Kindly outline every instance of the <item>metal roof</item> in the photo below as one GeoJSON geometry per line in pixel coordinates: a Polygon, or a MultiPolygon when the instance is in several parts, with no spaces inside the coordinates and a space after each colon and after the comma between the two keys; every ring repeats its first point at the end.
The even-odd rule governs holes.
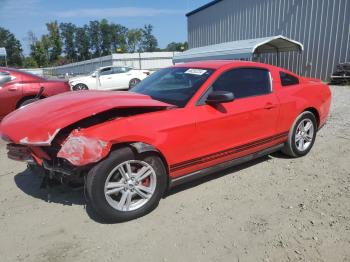
{"type": "Polygon", "coordinates": [[[187,17],[192,15],[211,6],[216,4],[217,3],[223,1],[221,0],[215,0],[213,1],[212,1],[192,11],[186,14],[187,17]]]}
{"type": "Polygon", "coordinates": [[[293,51],[303,51],[303,45],[299,42],[290,39],[281,35],[269,37],[235,41],[206,46],[190,49],[182,53],[176,54],[173,59],[174,63],[194,61],[204,60],[223,59],[250,59],[253,54],[268,53],[284,52],[293,51]]]}

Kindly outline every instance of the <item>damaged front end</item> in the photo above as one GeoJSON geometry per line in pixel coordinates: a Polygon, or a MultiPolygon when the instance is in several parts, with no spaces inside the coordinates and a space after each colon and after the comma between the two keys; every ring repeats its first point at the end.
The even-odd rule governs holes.
{"type": "Polygon", "coordinates": [[[48,135],[47,140],[32,140],[26,137],[20,140],[18,144],[13,142],[8,138],[2,135],[3,140],[7,141],[7,154],[9,159],[28,163],[28,168],[36,174],[44,177],[43,183],[45,188],[53,179],[63,184],[72,185],[83,185],[85,176],[93,164],[106,157],[110,151],[112,143],[88,136],[84,134],[84,130],[88,127],[97,124],[101,121],[108,121],[105,113],[103,119],[100,114],[80,121],[60,130],[53,135],[48,135]]]}
{"type": "Polygon", "coordinates": [[[109,153],[111,146],[110,142],[103,141],[95,138],[91,138],[84,136],[79,130],[74,130],[63,143],[61,148],[57,155],[57,157],[65,159],[75,166],[82,166],[100,161],[102,159],[109,153]]]}
{"type": "Polygon", "coordinates": [[[15,111],[4,118],[0,124],[0,137],[8,143],[8,157],[14,160],[27,162],[30,169],[39,175],[44,175],[44,181],[53,180],[68,184],[83,184],[85,176],[93,165],[105,158],[110,152],[112,145],[108,138],[101,139],[99,134],[92,135],[89,131],[92,127],[103,125],[107,122],[116,121],[133,116],[166,109],[174,106],[152,99],[151,97],[139,94],[126,92],[92,92],[77,92],[59,95],[48,98],[15,111]]]}

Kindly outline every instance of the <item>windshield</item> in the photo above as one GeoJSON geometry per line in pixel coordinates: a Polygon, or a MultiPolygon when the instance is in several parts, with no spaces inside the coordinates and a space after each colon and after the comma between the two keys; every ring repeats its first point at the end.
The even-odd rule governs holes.
{"type": "Polygon", "coordinates": [[[132,89],[130,91],[151,96],[154,99],[180,107],[184,107],[187,103],[200,87],[208,78],[212,74],[213,70],[209,69],[203,69],[183,67],[173,67],[171,68],[167,68],[160,70],[146,78],[132,89]]]}

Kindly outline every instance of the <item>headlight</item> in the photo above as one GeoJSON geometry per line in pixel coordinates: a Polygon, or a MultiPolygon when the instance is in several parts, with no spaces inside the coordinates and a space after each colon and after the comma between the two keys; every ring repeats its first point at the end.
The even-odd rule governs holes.
{"type": "Polygon", "coordinates": [[[107,142],[94,138],[90,138],[83,135],[79,134],[79,131],[73,131],[63,144],[59,152],[58,153],[57,157],[63,158],[67,160],[72,164],[76,166],[83,166],[88,164],[97,162],[103,158],[108,154],[111,147],[111,144],[107,142]]]}

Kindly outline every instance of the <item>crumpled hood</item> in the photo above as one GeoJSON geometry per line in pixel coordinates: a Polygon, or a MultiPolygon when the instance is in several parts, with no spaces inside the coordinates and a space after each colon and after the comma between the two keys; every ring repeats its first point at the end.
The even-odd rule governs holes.
{"type": "Polygon", "coordinates": [[[0,125],[0,134],[8,138],[12,141],[19,144],[38,145],[49,145],[60,130],[83,119],[91,116],[111,109],[122,108],[134,108],[171,107],[172,105],[155,100],[148,96],[131,92],[99,91],[77,91],[73,92],[69,92],[43,99],[13,112],[4,118],[0,125]]]}

